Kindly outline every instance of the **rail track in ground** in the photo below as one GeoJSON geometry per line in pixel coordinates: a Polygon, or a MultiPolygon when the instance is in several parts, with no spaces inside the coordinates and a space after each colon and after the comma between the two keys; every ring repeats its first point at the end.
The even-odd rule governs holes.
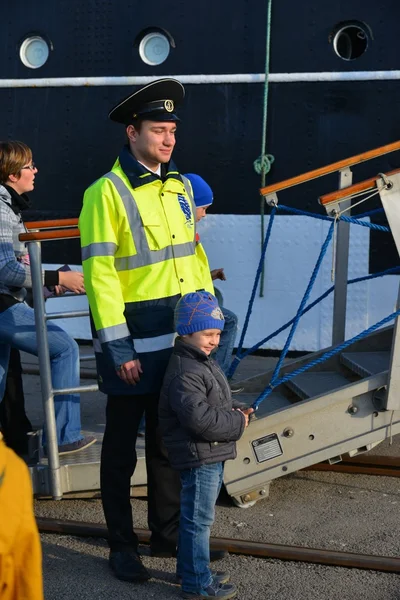
{"type": "MultiPolygon", "coordinates": [[[[210,548],[217,550],[225,550],[232,554],[251,556],[261,558],[266,558],[362,569],[396,573],[400,573],[400,558],[396,557],[372,555],[323,549],[275,544],[238,539],[213,537],[210,541],[210,548]]],[[[395,457],[363,454],[352,458],[346,458],[339,462],[333,464],[321,463],[302,469],[308,471],[320,471],[395,477],[400,477],[400,457],[395,457]]],[[[40,532],[75,536],[100,538],[107,539],[107,527],[102,524],[51,518],[37,517],[36,521],[40,532]]],[[[150,541],[150,531],[143,529],[135,529],[140,544],[148,545],[150,541]]]]}
{"type": "Polygon", "coordinates": [[[319,463],[303,469],[305,471],[318,471],[333,472],[353,474],[361,474],[377,476],[396,477],[400,477],[400,457],[373,455],[368,455],[367,453],[350,458],[344,458],[342,461],[331,464],[327,462],[319,463]]]}
{"type": "MultiPolygon", "coordinates": [[[[400,572],[400,558],[396,557],[380,556],[313,548],[275,544],[238,539],[211,537],[209,546],[214,550],[223,550],[233,554],[257,557],[318,564],[396,573],[400,572]]],[[[101,524],[50,518],[37,517],[36,521],[40,532],[86,537],[102,538],[107,539],[107,529],[105,525],[101,524]]],[[[135,529],[140,544],[150,544],[150,531],[143,529],[135,529]]]]}

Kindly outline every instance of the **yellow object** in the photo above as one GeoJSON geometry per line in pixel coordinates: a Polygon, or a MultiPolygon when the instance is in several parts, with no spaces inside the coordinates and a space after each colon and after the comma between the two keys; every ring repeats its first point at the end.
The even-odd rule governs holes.
{"type": "Polygon", "coordinates": [[[28,470],[24,462],[0,440],[0,600],[43,600],[42,567],[42,558],[40,540],[33,512],[33,496],[31,482],[28,470]]]}

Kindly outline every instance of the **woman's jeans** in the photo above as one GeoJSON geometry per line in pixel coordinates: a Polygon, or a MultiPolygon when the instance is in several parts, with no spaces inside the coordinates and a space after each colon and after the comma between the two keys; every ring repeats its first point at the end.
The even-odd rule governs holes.
{"type": "Polygon", "coordinates": [[[201,590],[205,590],[212,582],[212,575],[209,567],[210,561],[209,539],[211,527],[214,521],[215,511],[215,504],[221,488],[223,477],[223,463],[219,462],[181,471],[181,506],[177,566],[177,575],[182,577],[182,590],[186,592],[200,593],[201,590]]]}
{"type": "Polygon", "coordinates": [[[221,333],[220,340],[218,348],[213,355],[213,359],[216,360],[224,373],[227,376],[232,360],[232,354],[234,347],[237,331],[238,320],[236,314],[222,306],[221,308],[225,319],[224,328],[221,333]]]}
{"type": "MultiPolygon", "coordinates": [[[[38,356],[38,349],[34,315],[34,311],[24,303],[17,303],[0,314],[0,400],[4,394],[10,351],[10,347],[38,356]]],[[[75,341],[61,328],[49,321],[47,325],[53,389],[59,389],[79,386],[80,381],[79,368],[79,349],[75,341]]],[[[79,394],[67,394],[54,397],[56,424],[58,445],[70,444],[81,439],[80,400],[79,394]]]]}

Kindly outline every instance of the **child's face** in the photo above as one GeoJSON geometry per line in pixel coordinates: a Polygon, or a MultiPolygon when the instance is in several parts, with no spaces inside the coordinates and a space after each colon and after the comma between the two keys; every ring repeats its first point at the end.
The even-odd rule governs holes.
{"type": "Polygon", "coordinates": [[[196,222],[198,222],[206,216],[206,212],[210,205],[206,205],[208,206],[197,207],[196,210],[196,222]]]}
{"type": "Polygon", "coordinates": [[[188,343],[198,348],[208,356],[218,345],[220,340],[221,330],[217,329],[206,329],[208,330],[203,330],[187,335],[183,336],[188,343]]]}

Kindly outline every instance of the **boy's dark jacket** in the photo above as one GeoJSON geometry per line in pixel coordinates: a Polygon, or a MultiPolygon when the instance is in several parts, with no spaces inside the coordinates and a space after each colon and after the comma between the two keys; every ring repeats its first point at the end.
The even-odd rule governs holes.
{"type": "Polygon", "coordinates": [[[174,350],[165,375],[160,397],[159,412],[159,423],[171,465],[176,469],[181,470],[236,458],[236,441],[242,436],[245,423],[244,415],[237,411],[232,411],[231,391],[228,382],[216,362],[200,350],[188,344],[181,338],[176,338],[174,350]]]}

